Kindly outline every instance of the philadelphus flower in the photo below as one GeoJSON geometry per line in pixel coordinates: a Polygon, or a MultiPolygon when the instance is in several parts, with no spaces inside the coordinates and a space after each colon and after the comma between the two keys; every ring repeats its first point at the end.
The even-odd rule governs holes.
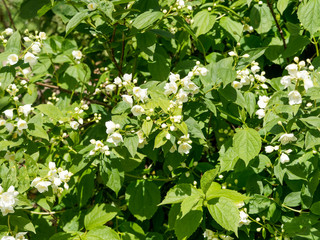
{"type": "Polygon", "coordinates": [[[34,42],[31,47],[32,51],[34,54],[39,54],[37,53],[41,52],[41,47],[40,49],[41,44],[38,42],[34,42]]]}
{"type": "Polygon", "coordinates": [[[46,191],[48,191],[48,186],[52,185],[50,181],[45,181],[41,179],[43,178],[37,177],[32,181],[31,186],[31,187],[35,187],[40,193],[42,193],[46,191]]]}
{"type": "Polygon", "coordinates": [[[21,114],[25,114],[24,115],[26,118],[34,108],[30,106],[32,105],[31,104],[27,104],[23,106],[21,106],[18,108],[18,112],[21,114]]]}
{"type": "Polygon", "coordinates": [[[24,63],[29,63],[31,65],[35,65],[37,62],[38,57],[37,57],[33,54],[29,52],[27,52],[24,57],[24,63]]]}
{"type": "Polygon", "coordinates": [[[80,60],[82,57],[83,56],[81,51],[79,50],[73,50],[72,53],[73,57],[77,60],[80,60]]]}
{"type": "Polygon", "coordinates": [[[11,28],[6,28],[4,31],[4,33],[8,36],[12,35],[13,33],[13,29],[11,28]]]}
{"type": "Polygon", "coordinates": [[[138,149],[139,148],[143,148],[146,143],[147,145],[146,137],[145,139],[144,134],[142,130],[139,130],[137,133],[137,135],[139,139],[138,149]]]}
{"type": "Polygon", "coordinates": [[[249,217],[247,213],[241,210],[239,213],[240,213],[240,217],[239,226],[245,225],[249,225],[250,224],[250,220],[248,220],[248,216],[249,217]]]}
{"type": "Polygon", "coordinates": [[[285,145],[289,143],[297,140],[297,138],[293,135],[295,134],[289,133],[289,134],[287,133],[282,135],[281,135],[279,139],[279,140],[283,146],[284,145],[285,145]]]}
{"type": "Polygon", "coordinates": [[[122,81],[120,77],[116,77],[114,80],[114,84],[118,85],[122,84],[122,81]]]}
{"type": "Polygon", "coordinates": [[[298,66],[295,64],[289,64],[285,69],[288,71],[289,75],[295,78],[298,78],[298,66]]]}
{"type": "Polygon", "coordinates": [[[120,128],[120,125],[118,124],[116,124],[112,121],[108,121],[104,123],[106,124],[105,125],[107,129],[106,132],[108,134],[112,134],[116,129],[120,128]]]}
{"type": "Polygon", "coordinates": [[[143,107],[139,105],[136,105],[132,107],[131,112],[132,112],[134,116],[139,116],[143,114],[144,114],[145,111],[143,107]]]}
{"type": "Polygon", "coordinates": [[[15,190],[14,186],[10,186],[7,191],[8,192],[3,192],[3,190],[1,186],[0,187],[0,209],[2,213],[3,216],[5,216],[9,213],[14,213],[14,208],[16,205],[16,201],[17,201],[16,197],[19,193],[16,191],[15,190]]]}
{"type": "Polygon", "coordinates": [[[181,143],[178,148],[178,152],[181,154],[187,154],[189,153],[191,148],[192,148],[192,146],[186,142],[182,143],[181,143]]]}
{"type": "Polygon", "coordinates": [[[128,83],[131,82],[132,78],[132,74],[126,74],[128,73],[124,74],[122,78],[124,79],[122,80],[128,83]]]}
{"type": "Polygon", "coordinates": [[[257,110],[255,114],[258,116],[258,119],[261,119],[265,117],[265,110],[264,109],[260,109],[258,110],[257,110]]]}
{"type": "Polygon", "coordinates": [[[116,85],[114,84],[108,84],[108,86],[107,84],[105,88],[107,92],[111,92],[115,91],[116,87],[116,85]]]}
{"type": "Polygon", "coordinates": [[[89,3],[87,6],[87,8],[91,11],[95,10],[97,8],[97,4],[95,3],[89,3]]]}
{"type": "Polygon", "coordinates": [[[175,82],[179,80],[180,80],[180,75],[178,74],[170,73],[169,77],[169,81],[171,82],[175,82]]]}
{"type": "Polygon", "coordinates": [[[299,92],[295,90],[293,91],[292,91],[288,94],[289,100],[289,104],[292,105],[301,104],[302,102],[302,98],[299,92]]]}
{"type": "Polygon", "coordinates": [[[132,96],[128,95],[122,95],[122,97],[123,101],[129,104],[130,104],[131,107],[133,104],[133,100],[132,96]]]}
{"type": "Polygon", "coordinates": [[[23,236],[27,234],[27,232],[20,232],[16,234],[15,239],[16,240],[28,240],[23,236]]]}
{"type": "Polygon", "coordinates": [[[89,155],[94,155],[97,151],[101,151],[100,152],[105,154],[106,155],[110,155],[109,147],[105,145],[100,141],[99,140],[97,141],[93,139],[91,139],[90,142],[91,144],[95,144],[95,148],[94,149],[90,151],[89,155]]]}
{"type": "Polygon", "coordinates": [[[231,85],[233,86],[231,87],[235,87],[233,88],[238,89],[242,88],[243,84],[241,82],[237,81],[233,81],[231,85]]]}
{"type": "Polygon", "coordinates": [[[271,153],[276,149],[272,146],[266,146],[265,149],[266,153],[271,153]]]}
{"type": "Polygon", "coordinates": [[[116,132],[114,133],[110,136],[109,137],[107,140],[107,142],[112,143],[116,146],[118,146],[119,143],[124,141],[123,140],[123,139],[121,134],[116,132]]]}
{"type": "Polygon", "coordinates": [[[280,162],[283,164],[290,161],[290,159],[288,155],[284,153],[282,153],[280,157],[280,162]]]}
{"type": "Polygon", "coordinates": [[[16,239],[12,236],[5,236],[0,239],[2,240],[14,240],[16,239]]]}
{"type": "Polygon", "coordinates": [[[269,97],[265,96],[259,96],[258,105],[260,108],[264,109],[267,105],[270,99],[269,97]]]}
{"type": "Polygon", "coordinates": [[[28,127],[27,122],[25,120],[19,119],[17,123],[17,127],[19,131],[20,129],[20,131],[24,129],[27,129],[28,127]]]}
{"type": "Polygon", "coordinates": [[[70,123],[70,127],[75,130],[77,130],[80,124],[76,121],[71,121],[70,123]]]}
{"type": "Polygon", "coordinates": [[[188,101],[188,93],[182,89],[180,89],[176,97],[177,99],[178,100],[183,103],[188,101]]]}
{"type": "Polygon", "coordinates": [[[19,59],[18,55],[14,54],[10,54],[7,59],[10,65],[15,65],[18,61],[19,59]]]}
{"type": "Polygon", "coordinates": [[[178,88],[177,84],[173,81],[168,82],[170,83],[166,83],[164,87],[165,91],[164,93],[167,95],[174,94],[177,92],[178,88]]]}
{"type": "Polygon", "coordinates": [[[147,89],[142,89],[139,87],[134,87],[133,90],[133,95],[141,101],[144,102],[144,99],[145,101],[148,97],[147,94],[147,89]]]}
{"type": "Polygon", "coordinates": [[[13,109],[8,109],[3,112],[8,119],[12,119],[13,117],[13,109]]]}
{"type": "Polygon", "coordinates": [[[46,40],[47,38],[46,33],[44,32],[40,32],[39,34],[39,38],[42,40],[46,40]]]}
{"type": "Polygon", "coordinates": [[[292,77],[290,76],[284,76],[280,81],[280,83],[284,86],[284,90],[285,89],[291,85],[291,83],[292,77]]]}

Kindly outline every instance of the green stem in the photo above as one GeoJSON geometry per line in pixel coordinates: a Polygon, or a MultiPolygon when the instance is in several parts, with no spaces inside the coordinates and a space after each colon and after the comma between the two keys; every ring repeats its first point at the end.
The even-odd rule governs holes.
{"type": "Polygon", "coordinates": [[[319,50],[318,43],[315,38],[314,36],[313,39],[314,42],[312,43],[314,44],[316,49],[316,54],[318,58],[319,55],[319,50]]]}

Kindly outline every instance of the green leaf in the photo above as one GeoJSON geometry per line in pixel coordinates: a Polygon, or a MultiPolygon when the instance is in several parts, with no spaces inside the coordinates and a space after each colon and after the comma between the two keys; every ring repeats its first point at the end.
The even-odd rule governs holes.
{"type": "Polygon", "coordinates": [[[206,106],[214,115],[215,116],[217,116],[217,111],[216,107],[212,101],[209,99],[205,98],[203,99],[206,106]]]}
{"type": "Polygon", "coordinates": [[[154,148],[158,148],[164,145],[167,141],[166,134],[167,136],[168,132],[167,130],[162,130],[156,137],[155,139],[154,148]]]}
{"type": "Polygon", "coordinates": [[[106,239],[111,240],[120,240],[120,238],[118,234],[112,229],[106,226],[99,226],[87,232],[85,240],[102,240],[106,239]]]}
{"type": "Polygon", "coordinates": [[[188,128],[186,123],[184,122],[180,122],[182,123],[174,123],[175,126],[185,135],[189,134],[188,133],[188,128]]]}
{"type": "Polygon", "coordinates": [[[305,118],[301,118],[298,120],[300,120],[304,123],[308,123],[305,125],[309,126],[311,125],[312,126],[318,128],[320,128],[320,121],[319,117],[309,116],[311,117],[305,118]]]}
{"type": "Polygon", "coordinates": [[[41,104],[36,107],[39,111],[51,118],[55,120],[60,120],[63,116],[63,115],[59,108],[54,105],[48,104],[41,104]]]}
{"type": "Polygon", "coordinates": [[[10,229],[15,229],[17,227],[19,232],[28,231],[32,231],[30,232],[36,233],[34,225],[33,225],[31,220],[28,219],[21,216],[13,215],[11,215],[10,218],[10,224],[12,228],[10,229]]]}
{"type": "Polygon", "coordinates": [[[277,5],[277,9],[279,10],[280,14],[284,14],[282,13],[284,12],[288,5],[290,0],[278,0],[277,5]]]}
{"type": "Polygon", "coordinates": [[[283,202],[284,205],[291,207],[296,207],[300,205],[301,201],[301,196],[300,198],[301,192],[292,192],[288,194],[285,198],[283,202]]]}
{"type": "Polygon", "coordinates": [[[79,12],[71,18],[66,27],[66,35],[67,35],[75,29],[81,22],[82,21],[87,18],[89,17],[89,15],[87,11],[85,10],[80,12],[79,12]]]}
{"type": "Polygon", "coordinates": [[[218,173],[218,168],[214,169],[212,169],[205,172],[201,178],[200,183],[201,188],[204,193],[206,193],[214,179],[215,179],[218,173]]]}
{"type": "Polygon", "coordinates": [[[79,204],[80,208],[86,206],[87,203],[90,198],[92,197],[94,189],[94,180],[96,172],[97,171],[93,171],[91,168],[87,168],[82,174],[78,181],[80,181],[79,182],[76,188],[77,192],[77,197],[79,204]]]}
{"type": "Polygon", "coordinates": [[[124,146],[127,147],[127,148],[133,158],[136,155],[139,142],[139,137],[136,135],[133,136],[129,136],[125,137],[124,142],[124,146]]]}
{"type": "Polygon", "coordinates": [[[304,28],[308,30],[311,34],[313,36],[320,28],[320,13],[318,10],[320,7],[320,0],[308,0],[310,1],[305,1],[301,4],[300,5],[298,9],[298,17],[304,28]]]}
{"type": "Polygon", "coordinates": [[[183,183],[185,184],[179,184],[170,189],[167,193],[165,198],[161,203],[160,205],[177,203],[181,203],[184,199],[192,195],[201,196],[203,196],[204,195],[202,191],[197,189],[190,184],[189,184],[183,183]]]}
{"type": "Polygon", "coordinates": [[[257,5],[257,4],[251,9],[250,16],[250,22],[253,28],[260,34],[266,33],[270,30],[273,25],[273,18],[269,8],[268,8],[267,4],[263,3],[262,5],[257,5]]]}
{"type": "Polygon", "coordinates": [[[124,173],[123,169],[122,164],[119,160],[120,159],[113,159],[109,162],[106,156],[103,162],[102,161],[100,172],[104,182],[108,188],[109,187],[112,191],[113,190],[117,195],[120,190],[122,186],[124,179],[124,173]]]}
{"type": "Polygon", "coordinates": [[[189,238],[196,230],[200,224],[202,220],[203,215],[202,208],[200,207],[195,210],[190,211],[190,212],[185,215],[179,215],[175,223],[175,233],[178,239],[179,240],[184,240],[189,238]]]}
{"type": "Polygon", "coordinates": [[[188,213],[192,210],[196,210],[197,208],[202,207],[203,199],[201,200],[200,196],[196,195],[192,195],[186,198],[185,198],[181,204],[181,212],[182,216],[186,215],[188,213]]]}
{"type": "Polygon", "coordinates": [[[309,129],[306,134],[305,139],[305,146],[306,150],[307,150],[314,147],[314,146],[319,145],[320,145],[320,134],[319,130],[313,129],[309,129]]]}
{"type": "Polygon", "coordinates": [[[184,122],[186,123],[190,134],[192,138],[196,138],[205,139],[205,136],[204,136],[200,126],[198,122],[191,117],[190,117],[184,122]]]}
{"type": "Polygon", "coordinates": [[[193,17],[192,29],[195,31],[195,35],[198,36],[206,33],[209,32],[215,23],[215,19],[216,19],[215,15],[214,15],[207,11],[209,10],[203,10],[199,12],[193,17]]]}
{"type": "Polygon", "coordinates": [[[154,11],[150,10],[145,12],[144,12],[137,17],[134,21],[132,25],[134,27],[138,29],[142,29],[146,28],[151,25],[158,20],[163,16],[163,13],[159,11],[154,11]]]}
{"type": "Polygon", "coordinates": [[[84,220],[84,225],[87,230],[90,230],[103,225],[107,222],[114,218],[118,213],[119,211],[118,209],[110,205],[106,204],[102,204],[98,205],[95,205],[93,209],[89,210],[91,211],[85,215],[84,220]]]}
{"type": "Polygon", "coordinates": [[[160,191],[156,185],[151,181],[141,181],[131,182],[127,188],[126,193],[126,199],[128,202],[128,206],[130,211],[138,220],[143,221],[152,217],[157,210],[157,206],[160,202],[161,198],[160,191]]]}
{"type": "Polygon", "coordinates": [[[229,199],[224,197],[219,197],[221,198],[216,198],[209,201],[208,200],[207,207],[209,211],[209,212],[215,221],[227,230],[230,230],[236,233],[236,235],[237,235],[240,218],[239,212],[238,209],[234,203],[229,199]]]}
{"type": "Polygon", "coordinates": [[[6,89],[9,85],[10,84],[14,81],[15,77],[15,68],[11,66],[5,66],[0,69],[0,79],[1,87],[2,89],[6,89]]]}
{"type": "Polygon", "coordinates": [[[311,207],[311,209],[310,209],[313,214],[320,215],[320,201],[313,203],[311,207]]]}
{"type": "Polygon", "coordinates": [[[238,154],[240,158],[244,160],[246,164],[248,164],[250,160],[257,156],[259,153],[261,149],[261,144],[262,146],[261,139],[259,134],[256,130],[249,128],[245,128],[247,129],[242,129],[240,130],[234,135],[233,140],[233,147],[234,151],[238,154]]]}
{"type": "Polygon", "coordinates": [[[36,124],[28,124],[28,127],[27,132],[32,136],[42,138],[48,140],[49,140],[49,137],[47,133],[42,127],[43,126],[40,126],[36,124]]]}
{"type": "Polygon", "coordinates": [[[244,195],[243,195],[236,191],[227,189],[218,189],[216,183],[212,183],[206,194],[206,200],[209,200],[215,198],[223,197],[227,198],[231,200],[236,204],[242,203],[245,199],[246,200],[250,198],[244,195]]]}
{"type": "Polygon", "coordinates": [[[153,121],[149,121],[145,120],[144,121],[142,125],[142,130],[147,137],[148,137],[151,132],[153,124],[153,121]]]}
{"type": "Polygon", "coordinates": [[[6,45],[6,51],[8,51],[16,54],[20,54],[21,46],[21,42],[20,44],[21,38],[21,36],[19,32],[17,30],[8,40],[7,44],[6,45]]]}
{"type": "Polygon", "coordinates": [[[240,23],[231,19],[232,18],[226,17],[222,17],[220,21],[220,26],[226,30],[233,38],[236,42],[239,42],[243,32],[243,25],[240,23]]]}

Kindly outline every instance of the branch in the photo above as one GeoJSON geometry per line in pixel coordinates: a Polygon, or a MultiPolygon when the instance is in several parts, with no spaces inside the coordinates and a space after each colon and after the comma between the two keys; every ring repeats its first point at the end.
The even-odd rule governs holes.
{"type": "Polygon", "coordinates": [[[17,30],[14,23],[11,13],[7,5],[5,0],[2,0],[3,3],[5,7],[8,14],[8,16],[12,25],[12,27],[15,29],[13,30],[17,30]]]}
{"type": "Polygon", "coordinates": [[[279,23],[276,18],[275,14],[273,10],[272,5],[270,2],[270,0],[267,0],[267,4],[270,10],[274,20],[275,20],[276,25],[280,34],[281,38],[283,42],[284,49],[288,48],[287,47],[285,40],[284,35],[279,23]]]}

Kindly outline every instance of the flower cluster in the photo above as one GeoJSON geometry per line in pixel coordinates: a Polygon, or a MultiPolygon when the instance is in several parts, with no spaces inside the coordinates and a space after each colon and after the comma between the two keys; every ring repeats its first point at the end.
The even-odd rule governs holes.
{"type": "Polygon", "coordinates": [[[178,148],[178,152],[181,154],[188,154],[190,151],[192,147],[190,144],[193,142],[189,139],[189,134],[188,134],[186,135],[181,136],[178,142],[177,142],[179,146],[178,148]]]}
{"type": "Polygon", "coordinates": [[[97,153],[95,152],[100,152],[106,155],[110,155],[109,147],[108,146],[103,144],[100,140],[91,139],[90,142],[91,144],[95,145],[95,148],[94,149],[90,151],[89,155],[93,155],[97,153]]]}
{"type": "Polygon", "coordinates": [[[69,185],[67,183],[70,179],[73,174],[67,170],[63,170],[61,167],[57,168],[56,169],[56,164],[53,162],[49,162],[49,170],[46,176],[44,177],[36,177],[32,182],[30,187],[34,187],[41,193],[48,191],[48,187],[51,185],[52,189],[54,193],[61,194],[63,190],[63,188],[59,186],[63,183],[65,184],[63,186],[65,190],[69,189],[69,185]]]}
{"type": "Polygon", "coordinates": [[[14,186],[10,186],[6,192],[5,193],[1,185],[0,186],[0,209],[2,213],[3,216],[5,216],[9,213],[14,213],[14,207],[16,206],[17,202],[17,198],[16,198],[19,193],[16,191],[14,186]]]}
{"type": "Polygon", "coordinates": [[[19,232],[14,236],[16,237],[10,236],[5,236],[0,239],[2,240],[27,240],[27,238],[25,238],[25,235],[28,233],[26,232],[19,232]]]}
{"type": "MultiPolygon", "coordinates": [[[[82,99],[81,104],[81,106],[79,107],[75,107],[73,117],[77,120],[74,120],[70,121],[70,127],[75,130],[77,130],[79,126],[83,124],[83,118],[81,116],[83,112],[89,109],[89,107],[82,99]]],[[[97,118],[96,120],[98,120],[97,118]]]]}

